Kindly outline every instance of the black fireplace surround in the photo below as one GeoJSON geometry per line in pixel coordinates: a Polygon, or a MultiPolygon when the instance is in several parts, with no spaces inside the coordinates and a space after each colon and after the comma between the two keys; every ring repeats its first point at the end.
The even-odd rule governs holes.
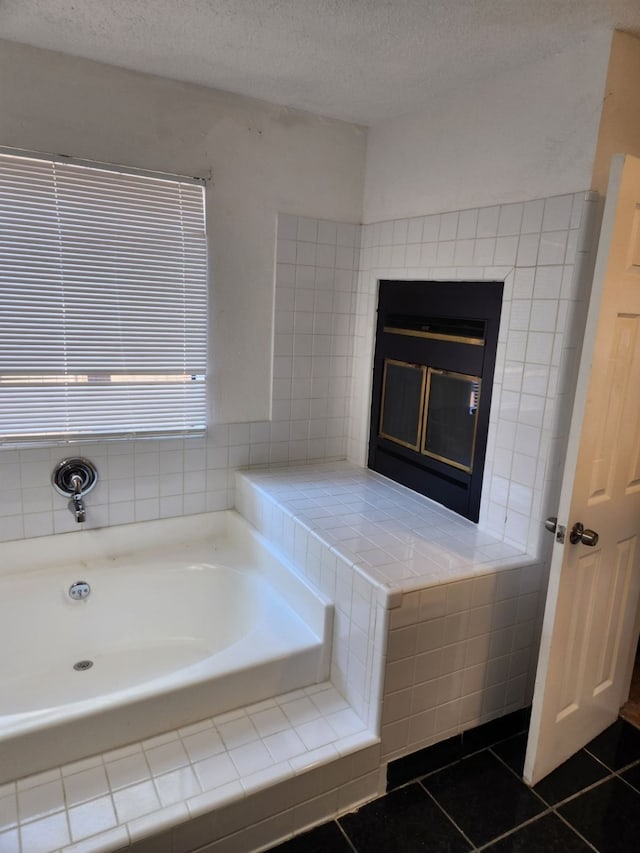
{"type": "Polygon", "coordinates": [[[439,502],[473,521],[478,521],[503,289],[502,282],[468,282],[386,281],[380,282],[374,363],[368,464],[370,468],[439,502]]]}

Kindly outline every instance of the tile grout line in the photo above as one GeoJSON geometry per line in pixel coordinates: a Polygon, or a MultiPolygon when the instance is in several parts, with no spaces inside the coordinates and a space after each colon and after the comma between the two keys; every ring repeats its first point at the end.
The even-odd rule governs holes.
{"type": "MultiPolygon", "coordinates": [[[[543,797],[531,788],[528,789],[536,795],[547,808],[539,817],[549,813],[554,813],[558,817],[578,835],[582,838],[580,832],[566,819],[557,811],[559,807],[579,797],[583,794],[597,787],[601,784],[613,778],[616,774],[602,762],[598,762],[609,770],[608,775],[585,787],[554,804],[548,804],[543,797]]],[[[519,781],[523,781],[521,777],[498,755],[491,750],[492,754],[505,766],[514,774],[519,781]]],[[[586,840],[588,839],[583,839],[588,845],[598,853],[597,849],[586,840]]],[[[530,823],[538,819],[533,817],[532,821],[525,822],[530,823]]],[[[527,825],[523,823],[521,826],[527,825]]]]}
{"type": "Polygon", "coordinates": [[[605,761],[600,758],[589,750],[588,745],[583,748],[588,755],[595,760],[600,764],[605,767],[611,772],[616,772],[605,763],[605,761]]]}
{"type": "MultiPolygon", "coordinates": [[[[596,787],[601,783],[611,778],[613,774],[583,789],[554,805],[548,804],[541,795],[536,792],[531,788],[527,786],[530,791],[536,796],[545,807],[542,811],[528,820],[514,827],[510,830],[492,839],[485,844],[480,846],[479,850],[485,850],[494,844],[518,832],[527,826],[531,825],[545,817],[554,814],[596,853],[600,853],[570,822],[557,812],[556,807],[576,798],[586,791],[596,787]]],[[[491,746],[486,749],[493,755],[521,782],[524,780],[498,755],[494,753],[491,746]]]]}
{"type": "MultiPolygon", "coordinates": [[[[584,837],[576,827],[558,811],[558,808],[578,798],[583,794],[588,792],[613,779],[617,778],[630,788],[635,793],[640,793],[629,783],[621,776],[619,771],[614,771],[606,765],[602,761],[598,760],[600,764],[610,771],[608,775],[559,802],[552,806],[553,813],[569,827],[592,849],[597,853],[601,852],[588,839],[584,837]]],[[[620,770],[625,770],[640,764],[640,761],[634,761],[620,770]]]]}
{"type": "Polygon", "coordinates": [[[588,751],[587,747],[584,747],[585,751],[593,758],[605,767],[612,773],[619,774],[626,771],[640,763],[640,759],[635,759],[627,764],[622,765],[621,767],[617,769],[609,767],[605,762],[596,755],[588,751]]]}
{"type": "Polygon", "coordinates": [[[340,831],[344,837],[354,853],[358,853],[357,849],[349,836],[347,832],[342,826],[340,822],[339,818],[336,818],[334,822],[336,823],[340,831]]]}
{"type": "Polygon", "coordinates": [[[471,851],[477,851],[477,847],[444,808],[430,791],[423,785],[421,780],[417,780],[418,784],[427,795],[467,842],[471,845],[471,851]]]}
{"type": "MultiPolygon", "coordinates": [[[[517,828],[518,829],[550,813],[554,814],[596,853],[601,853],[598,849],[585,838],[574,825],[558,811],[558,808],[576,799],[585,793],[616,777],[618,774],[604,763],[585,749],[590,756],[598,760],[599,764],[609,771],[608,775],[583,788],[571,795],[549,806],[541,796],[531,788],[530,789],[544,804],[548,806],[547,810],[536,817],[517,828]]],[[[490,747],[490,751],[521,781],[521,777],[498,755],[490,747]]],[[[635,762],[628,766],[634,766],[635,762]]],[[[505,835],[511,835],[513,831],[505,835]]],[[[629,786],[634,790],[633,786],[629,786]]]]}
{"type": "Polygon", "coordinates": [[[484,844],[480,846],[479,850],[484,850],[496,843],[518,832],[522,829],[534,823],[544,817],[549,815],[552,811],[551,807],[547,807],[547,808],[518,825],[500,835],[493,838],[484,844]]]}
{"type": "MultiPolygon", "coordinates": [[[[581,835],[575,827],[574,827],[556,811],[556,807],[563,804],[568,801],[576,798],[586,791],[611,778],[610,775],[568,797],[556,804],[550,804],[546,802],[542,796],[531,787],[527,786],[528,790],[536,797],[545,808],[541,812],[501,835],[491,840],[481,847],[482,850],[514,834],[527,826],[532,824],[546,816],[554,814],[559,818],[592,849],[598,853],[597,849],[581,835]]],[[[493,747],[505,741],[499,741],[487,749],[499,762],[509,770],[518,781],[526,785],[523,781],[522,777],[500,756],[494,752],[493,747]]]]}
{"type": "Polygon", "coordinates": [[[530,792],[544,805],[548,808],[550,808],[550,806],[541,795],[536,792],[533,787],[526,785],[521,775],[520,775],[505,761],[496,753],[494,752],[492,746],[487,749],[497,760],[513,774],[518,781],[525,785],[530,792]]]}
{"type": "Polygon", "coordinates": [[[556,809],[576,799],[585,793],[589,792],[614,778],[616,774],[611,771],[608,775],[570,795],[552,805],[551,808],[556,809]]]}
{"type": "Polygon", "coordinates": [[[559,813],[555,807],[552,808],[552,813],[577,835],[590,848],[596,852],[594,853],[601,853],[598,848],[597,848],[572,825],[564,816],[559,813]]]}
{"type": "MultiPolygon", "coordinates": [[[[630,782],[621,775],[621,772],[615,772],[616,779],[617,778],[630,788],[637,793],[640,793],[640,791],[630,782]]],[[[640,762],[634,762],[634,763],[625,768],[624,767],[624,772],[636,766],[640,766],[640,762]]]]}
{"type": "MultiPolygon", "coordinates": [[[[534,790],[534,787],[527,786],[531,792],[535,794],[545,805],[549,805],[550,808],[554,808],[576,798],[583,793],[593,788],[616,775],[616,772],[602,762],[598,762],[608,770],[608,775],[585,787],[552,805],[548,804],[540,794],[534,790]]],[[[493,747],[488,748],[496,758],[515,775],[519,781],[524,782],[523,778],[503,759],[497,753],[493,752],[493,747]]]]}

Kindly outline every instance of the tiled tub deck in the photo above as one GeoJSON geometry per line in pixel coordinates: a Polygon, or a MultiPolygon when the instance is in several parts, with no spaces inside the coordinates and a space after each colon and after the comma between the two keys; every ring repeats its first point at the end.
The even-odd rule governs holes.
{"type": "Polygon", "coordinates": [[[386,762],[529,704],[533,681],[545,577],[539,562],[477,529],[475,525],[372,472],[342,462],[237,473],[236,504],[241,513],[282,551],[294,569],[336,604],[330,682],[314,686],[104,754],[0,787],[0,853],[94,853],[129,849],[140,853],[241,853],[266,848],[310,826],[350,810],[384,793],[386,762]]]}
{"type": "Polygon", "coordinates": [[[138,853],[189,853],[196,850],[211,853],[239,853],[263,847],[374,797],[381,789],[380,745],[330,684],[324,682],[136,743],[0,786],[0,852],[5,853],[104,853],[128,850],[138,853]]]}
{"type": "Polygon", "coordinates": [[[331,680],[373,732],[381,732],[384,762],[530,704],[546,580],[543,563],[480,530],[477,526],[433,502],[370,471],[343,462],[254,471],[237,473],[236,504],[244,516],[287,555],[296,568],[336,605],[331,680]]]}

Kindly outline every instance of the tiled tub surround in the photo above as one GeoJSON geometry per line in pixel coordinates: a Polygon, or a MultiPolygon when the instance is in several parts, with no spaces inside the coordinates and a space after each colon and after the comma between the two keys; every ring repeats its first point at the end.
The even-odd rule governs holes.
{"type": "Polygon", "coordinates": [[[244,853],[271,845],[336,814],[343,813],[384,792],[385,781],[380,766],[380,745],[330,684],[324,683],[292,692],[115,750],[0,786],[0,852],[5,853],[104,853],[126,850],[142,853],[244,853]]]}
{"type": "Polygon", "coordinates": [[[541,576],[539,564],[445,509],[373,473],[344,462],[238,474],[238,506],[309,581],[337,604],[330,683],[319,684],[100,755],[0,787],[0,849],[18,853],[82,853],[131,849],[140,853],[247,853],[275,843],[321,821],[348,811],[384,793],[386,761],[521,706],[528,679],[524,669],[535,644],[535,626],[541,576]],[[382,745],[375,733],[381,725],[382,745]]]}
{"type": "MultiPolygon", "coordinates": [[[[589,287],[589,250],[594,244],[593,229],[599,206],[591,194],[579,193],[529,202],[360,226],[285,215],[279,215],[275,286],[273,404],[272,422],[211,425],[206,438],[99,442],[82,444],[82,454],[96,463],[101,478],[87,500],[87,527],[102,527],[225,509],[234,505],[234,471],[241,467],[345,458],[362,465],[366,459],[374,320],[378,279],[504,280],[505,292],[481,510],[481,526],[525,551],[536,552],[541,519],[551,513],[558,484],[559,459],[566,438],[576,360],[589,287]]],[[[0,541],[72,531],[76,524],[64,501],[49,485],[54,465],[68,454],[68,447],[0,449],[0,480],[14,486],[0,494],[0,541]]]]}
{"type": "Polygon", "coordinates": [[[379,475],[344,461],[291,468],[239,473],[236,493],[239,510],[292,561],[308,580],[335,604],[331,681],[372,730],[382,733],[382,758],[385,762],[527,705],[531,697],[546,577],[540,561],[480,530],[475,524],[379,475]]]}
{"type": "Polygon", "coordinates": [[[0,622],[4,647],[13,649],[0,663],[3,700],[0,704],[0,783],[198,721],[204,714],[217,715],[328,678],[333,606],[315,593],[281,561],[267,542],[237,513],[228,511],[4,544],[0,576],[0,622]],[[80,578],[92,588],[86,600],[72,600],[67,590],[80,578]],[[88,659],[93,665],[88,669],[75,672],[74,663],[88,659]]]}

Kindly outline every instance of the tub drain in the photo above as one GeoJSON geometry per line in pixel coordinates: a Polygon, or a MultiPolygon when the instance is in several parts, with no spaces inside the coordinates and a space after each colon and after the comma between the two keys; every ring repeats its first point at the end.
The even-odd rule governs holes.
{"type": "Polygon", "coordinates": [[[93,665],[93,661],[89,660],[81,660],[73,665],[73,669],[77,671],[82,671],[90,669],[93,665]]]}

